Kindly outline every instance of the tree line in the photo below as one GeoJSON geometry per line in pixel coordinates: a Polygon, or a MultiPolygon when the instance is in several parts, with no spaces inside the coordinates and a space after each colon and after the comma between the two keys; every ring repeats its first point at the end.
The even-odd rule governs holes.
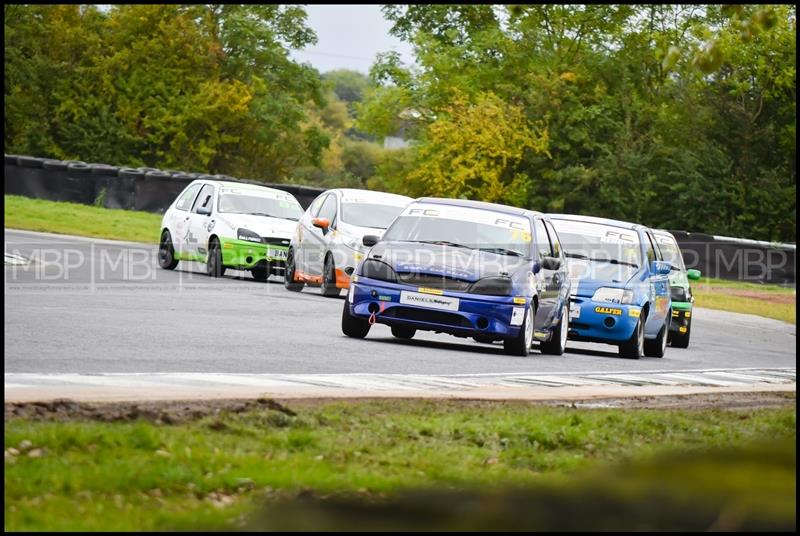
{"type": "Polygon", "coordinates": [[[405,66],[394,52],[378,56],[368,77],[346,70],[323,73],[291,59],[290,51],[316,42],[302,6],[214,5],[5,6],[5,152],[128,165],[220,173],[266,181],[374,188],[412,195],[434,195],[500,202],[550,212],[584,213],[641,222],[651,226],[793,242],[796,235],[795,139],[796,9],[787,5],[544,5],[514,6],[466,5],[385,5],[382,13],[392,24],[392,33],[413,45],[417,63],[405,66]],[[387,151],[381,143],[386,136],[401,136],[412,142],[409,148],[387,151]]]}

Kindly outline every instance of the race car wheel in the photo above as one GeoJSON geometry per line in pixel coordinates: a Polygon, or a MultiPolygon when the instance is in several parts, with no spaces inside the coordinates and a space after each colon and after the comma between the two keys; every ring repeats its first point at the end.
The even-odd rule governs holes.
{"type": "Polygon", "coordinates": [[[213,237],[209,244],[209,249],[207,263],[207,274],[212,277],[222,277],[226,271],[222,261],[222,255],[219,241],[213,237]]]}
{"type": "Polygon", "coordinates": [[[321,288],[322,295],[328,297],[338,297],[340,294],[340,289],[336,287],[336,278],[335,267],[332,255],[328,254],[325,259],[323,273],[323,278],[321,288]]]}
{"type": "Polygon", "coordinates": [[[671,342],[671,346],[679,348],[688,348],[689,344],[691,329],[691,319],[690,319],[686,326],[686,333],[674,332],[670,334],[671,342]]]}
{"type": "Polygon", "coordinates": [[[411,339],[415,334],[417,329],[403,326],[392,326],[391,329],[393,336],[403,339],[411,339]]]}
{"type": "Polygon", "coordinates": [[[179,261],[175,259],[175,254],[171,239],[171,236],[168,230],[164,230],[161,236],[158,253],[158,263],[161,268],[169,270],[173,270],[177,265],[179,261]]]}
{"type": "Polygon", "coordinates": [[[354,316],[350,313],[350,304],[348,299],[345,299],[345,301],[342,313],[342,321],[341,323],[342,331],[346,336],[354,338],[365,338],[371,327],[368,321],[358,317],[354,316]]]}
{"type": "Polygon", "coordinates": [[[666,321],[659,332],[658,336],[652,340],[645,340],[644,345],[644,352],[647,357],[663,357],[665,353],[667,342],[671,312],[670,312],[666,321]]]}
{"type": "Polygon", "coordinates": [[[512,355],[525,356],[529,355],[531,345],[533,341],[533,320],[535,316],[535,312],[531,306],[526,310],[525,318],[517,336],[513,338],[504,339],[504,349],[507,354],[512,355]]]}
{"type": "Polygon", "coordinates": [[[288,252],[284,274],[284,285],[287,290],[295,292],[299,292],[304,288],[304,283],[294,281],[296,268],[294,256],[294,250],[290,248],[288,252]]]}
{"type": "Polygon", "coordinates": [[[638,320],[638,321],[631,337],[629,340],[619,345],[619,355],[624,358],[639,359],[644,355],[644,316],[638,320]]]}
{"type": "Polygon", "coordinates": [[[254,279],[261,282],[267,282],[268,278],[270,274],[270,270],[268,268],[260,267],[255,267],[251,269],[251,273],[254,279]]]}
{"type": "Polygon", "coordinates": [[[540,350],[543,354],[554,355],[563,355],[566,347],[568,329],[569,315],[568,305],[565,304],[562,308],[561,316],[557,325],[554,329],[549,340],[544,342],[540,343],[540,350]]]}

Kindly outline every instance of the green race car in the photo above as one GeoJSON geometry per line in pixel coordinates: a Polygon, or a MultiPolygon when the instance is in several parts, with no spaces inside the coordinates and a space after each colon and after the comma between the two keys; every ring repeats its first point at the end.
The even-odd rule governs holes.
{"type": "Polygon", "coordinates": [[[689,280],[700,280],[701,272],[695,269],[686,269],[680,249],[674,236],[669,232],[662,230],[655,230],[654,234],[665,259],[672,263],[672,271],[670,275],[670,285],[672,305],[672,315],[669,332],[668,342],[674,347],[687,348],[690,340],[694,298],[691,291],[689,280]]]}

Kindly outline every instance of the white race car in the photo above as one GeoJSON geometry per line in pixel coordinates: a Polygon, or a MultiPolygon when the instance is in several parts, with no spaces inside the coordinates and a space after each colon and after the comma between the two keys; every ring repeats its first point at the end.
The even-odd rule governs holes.
{"type": "Polygon", "coordinates": [[[251,184],[210,180],[197,180],[189,184],[166,211],[162,221],[158,255],[159,265],[165,269],[174,269],[180,260],[206,263],[208,275],[215,277],[223,276],[226,268],[250,270],[255,280],[266,281],[270,274],[283,272],[289,244],[297,222],[303,214],[303,208],[292,195],[284,191],[251,184]]]}
{"type": "Polygon", "coordinates": [[[394,194],[356,189],[334,189],[325,192],[316,198],[302,216],[296,227],[288,253],[285,276],[285,287],[292,291],[300,291],[305,284],[320,286],[324,296],[338,296],[341,289],[348,289],[351,275],[369,248],[362,244],[363,235],[381,235],[412,200],[408,197],[394,194]]]}

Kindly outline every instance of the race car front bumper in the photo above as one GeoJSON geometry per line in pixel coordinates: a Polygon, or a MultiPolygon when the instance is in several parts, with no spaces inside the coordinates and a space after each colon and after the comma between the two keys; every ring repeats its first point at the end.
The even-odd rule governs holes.
{"type": "Polygon", "coordinates": [[[688,331],[692,315],[692,302],[678,302],[672,301],[672,315],[669,328],[669,331],[675,333],[685,333],[688,331]]]}
{"type": "Polygon", "coordinates": [[[568,338],[572,340],[591,342],[602,342],[616,344],[629,340],[633,334],[641,314],[641,307],[630,304],[620,304],[597,301],[585,297],[573,296],[570,299],[570,316],[568,338]]]}
{"type": "MultiPolygon", "coordinates": [[[[351,282],[348,298],[351,314],[366,319],[374,315],[375,322],[392,326],[402,326],[423,330],[439,332],[464,337],[480,335],[489,337],[504,338],[517,337],[523,323],[529,300],[521,297],[479,295],[461,292],[443,291],[365,278],[357,275],[351,282]]],[[[540,339],[547,334],[539,334],[540,339]]]]}
{"type": "Polygon", "coordinates": [[[243,269],[251,269],[259,264],[267,264],[271,266],[284,266],[287,256],[288,250],[288,246],[269,244],[227,238],[220,238],[220,242],[222,253],[223,265],[243,269]]]}

